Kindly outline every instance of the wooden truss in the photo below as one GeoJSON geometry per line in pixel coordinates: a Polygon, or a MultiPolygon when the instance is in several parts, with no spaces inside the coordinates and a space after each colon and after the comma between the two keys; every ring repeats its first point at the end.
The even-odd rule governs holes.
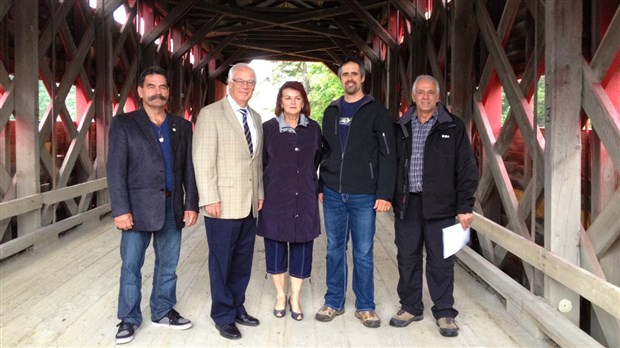
{"type": "Polygon", "coordinates": [[[100,0],[93,10],[85,0],[73,1],[0,1],[0,237],[0,260],[40,244],[72,228],[83,227],[110,211],[106,190],[107,130],[112,116],[137,107],[136,82],[140,70],[156,63],[170,71],[170,111],[194,121],[201,107],[219,97],[223,84],[219,83],[231,64],[257,59],[321,61],[334,72],[347,55],[363,56],[370,76],[368,90],[396,116],[411,102],[412,82],[419,74],[432,74],[440,82],[441,98],[469,127],[480,170],[475,222],[476,242],[458,254],[459,260],[495,288],[507,301],[507,308],[533,329],[563,346],[620,345],[620,273],[616,270],[620,260],[620,134],[620,8],[617,1],[507,0],[502,2],[478,0],[303,1],[229,2],[186,0],[100,0]],[[544,75],[544,117],[538,119],[537,91],[544,75]],[[39,116],[39,81],[51,101],[39,116]],[[122,6],[129,17],[123,26],[114,21],[112,13],[122,6]],[[74,110],[65,102],[74,89],[78,107],[74,110]],[[502,121],[502,101],[510,111],[502,121]],[[578,328],[583,318],[591,318],[587,327],[578,328]]]}

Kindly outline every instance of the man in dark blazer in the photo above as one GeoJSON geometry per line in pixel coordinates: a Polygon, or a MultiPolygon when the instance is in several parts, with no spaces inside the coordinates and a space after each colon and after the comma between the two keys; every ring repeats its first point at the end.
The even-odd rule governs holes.
{"type": "Polygon", "coordinates": [[[146,250],[152,238],[155,255],[155,263],[153,277],[153,287],[150,300],[151,318],[154,325],[183,330],[191,327],[192,323],[180,315],[173,307],[176,303],[176,270],[179,259],[182,227],[196,224],[198,207],[198,197],[192,160],[192,126],[189,121],[166,112],[165,107],[169,94],[166,72],[161,67],[149,67],[141,73],[137,92],[143,104],[139,110],[113,117],[110,129],[107,168],[108,186],[115,226],[121,231],[120,251],[122,262],[119,294],[118,317],[121,321],[116,337],[116,344],[131,342],[142,322],[141,303],[141,272],[146,250]]]}

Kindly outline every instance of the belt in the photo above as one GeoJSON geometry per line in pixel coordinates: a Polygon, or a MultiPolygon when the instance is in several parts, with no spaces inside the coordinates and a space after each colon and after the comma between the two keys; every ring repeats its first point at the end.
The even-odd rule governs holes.
{"type": "Polygon", "coordinates": [[[172,197],[173,192],[171,191],[165,191],[165,197],[172,197]]]}
{"type": "Polygon", "coordinates": [[[422,192],[409,192],[410,195],[418,196],[422,195],[422,192]]]}

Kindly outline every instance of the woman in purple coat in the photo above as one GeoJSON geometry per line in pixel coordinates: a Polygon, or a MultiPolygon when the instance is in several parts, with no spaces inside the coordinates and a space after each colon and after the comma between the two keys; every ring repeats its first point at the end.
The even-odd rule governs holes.
{"type": "Polygon", "coordinates": [[[313,242],[320,233],[320,223],[318,201],[318,186],[317,169],[320,161],[321,143],[321,132],[318,123],[310,119],[310,106],[305,89],[300,82],[288,81],[283,84],[278,93],[275,111],[277,117],[263,123],[264,145],[263,161],[264,165],[264,202],[259,219],[258,235],[263,236],[265,244],[266,272],[271,274],[276,291],[276,301],[273,313],[278,319],[286,315],[287,296],[285,291],[287,269],[290,276],[290,295],[288,302],[292,319],[299,321],[303,319],[300,301],[300,295],[303,279],[310,277],[312,260],[313,242]]]}

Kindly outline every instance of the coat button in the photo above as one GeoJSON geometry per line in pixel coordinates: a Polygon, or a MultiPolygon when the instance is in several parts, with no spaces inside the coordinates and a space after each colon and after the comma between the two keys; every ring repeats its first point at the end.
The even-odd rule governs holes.
{"type": "Polygon", "coordinates": [[[299,151],[299,148],[297,147],[296,146],[294,150],[296,151],[299,151]]]}

